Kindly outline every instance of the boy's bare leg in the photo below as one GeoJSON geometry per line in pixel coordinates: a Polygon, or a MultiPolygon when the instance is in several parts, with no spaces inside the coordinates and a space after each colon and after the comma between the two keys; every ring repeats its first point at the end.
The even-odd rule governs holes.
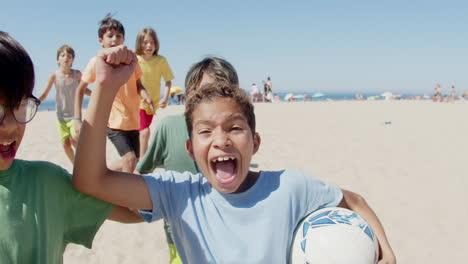
{"type": "Polygon", "coordinates": [[[148,128],[144,128],[146,129],[141,130],[139,134],[140,146],[140,157],[143,157],[146,152],[148,147],[148,143],[150,135],[150,129],[148,128]]]}
{"type": "Polygon", "coordinates": [[[67,138],[66,140],[62,142],[62,145],[66,154],[68,158],[71,162],[73,165],[74,163],[75,155],[73,150],[70,138],[67,138]]]}
{"type": "Polygon", "coordinates": [[[134,151],[132,151],[123,155],[121,161],[122,161],[121,164],[122,165],[121,170],[123,172],[133,173],[133,170],[134,172],[138,160],[134,151]]]}
{"type": "Polygon", "coordinates": [[[111,170],[118,171],[122,171],[122,159],[121,159],[117,161],[116,161],[108,166],[109,169],[111,170]]]}

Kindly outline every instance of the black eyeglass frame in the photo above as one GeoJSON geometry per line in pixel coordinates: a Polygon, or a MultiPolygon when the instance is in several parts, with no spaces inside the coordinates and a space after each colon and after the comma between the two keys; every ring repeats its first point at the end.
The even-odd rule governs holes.
{"type": "Polygon", "coordinates": [[[25,99],[28,100],[32,100],[36,107],[34,113],[29,120],[25,122],[21,122],[17,120],[14,109],[11,109],[11,107],[3,106],[5,105],[0,105],[1,108],[2,106],[5,110],[2,117],[1,115],[0,118],[0,123],[3,122],[4,119],[8,110],[12,111],[13,116],[16,122],[22,124],[26,124],[33,120],[41,103],[41,101],[33,95],[32,95],[25,99]]]}

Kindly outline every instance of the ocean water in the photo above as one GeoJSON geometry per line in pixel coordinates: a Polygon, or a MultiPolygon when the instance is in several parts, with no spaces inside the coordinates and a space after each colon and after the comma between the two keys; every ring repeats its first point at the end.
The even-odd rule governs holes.
{"type": "MultiPolygon", "coordinates": [[[[335,101],[352,100],[356,99],[356,93],[332,93],[326,94],[328,93],[308,92],[279,92],[273,94],[279,96],[282,101],[285,101],[285,98],[288,94],[293,93],[297,101],[303,101],[303,96],[306,95],[310,99],[314,101],[324,101],[331,100],[335,101]]],[[[54,99],[48,99],[43,101],[40,106],[39,111],[56,111],[56,105],[54,99]]],[[[363,93],[364,98],[379,100],[383,99],[383,97],[375,97],[379,95],[377,94],[363,93]]],[[[83,108],[87,108],[88,103],[89,101],[89,97],[85,97],[83,101],[83,108]]],[[[402,94],[403,98],[414,94],[402,94]]]]}

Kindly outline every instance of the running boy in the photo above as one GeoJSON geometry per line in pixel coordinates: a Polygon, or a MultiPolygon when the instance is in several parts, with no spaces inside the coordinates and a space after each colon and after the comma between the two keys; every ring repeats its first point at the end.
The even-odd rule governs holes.
{"type": "Polygon", "coordinates": [[[24,135],[26,124],[33,119],[40,103],[32,94],[34,83],[34,73],[33,64],[29,56],[20,44],[4,32],[0,32],[0,106],[0,224],[0,263],[24,263],[57,264],[62,263],[62,256],[67,243],[77,243],[90,248],[95,234],[106,218],[126,222],[136,222],[141,221],[140,217],[129,210],[96,199],[79,192],[74,189],[71,183],[71,175],[64,169],[51,163],[42,161],[27,161],[14,158],[19,148],[24,135]]]}
{"type": "Polygon", "coordinates": [[[175,242],[183,262],[202,263],[237,263],[241,262],[262,263],[286,263],[295,227],[303,217],[322,206],[343,206],[357,212],[367,219],[378,237],[382,251],[382,258],[385,263],[395,263],[395,258],[379,220],[363,198],[351,192],[340,189],[295,171],[259,172],[249,171],[250,162],[260,145],[260,136],[255,131],[255,117],[250,100],[238,87],[222,83],[207,84],[191,94],[188,100],[185,115],[190,138],[186,144],[186,148],[201,170],[201,174],[166,172],[143,176],[109,170],[106,165],[105,138],[106,126],[102,123],[107,120],[113,99],[119,87],[132,72],[137,60],[135,55],[123,46],[100,51],[96,61],[97,81],[88,108],[89,114],[84,123],[76,158],[73,181],[76,188],[99,198],[132,208],[144,209],[141,214],[149,221],[165,218],[173,228],[175,242]]]}
{"type": "MultiPolygon", "coordinates": [[[[116,148],[121,157],[120,161],[113,165],[113,169],[128,172],[133,172],[137,163],[140,149],[139,138],[139,114],[140,96],[152,111],[154,111],[153,103],[143,86],[140,80],[142,73],[141,68],[137,65],[133,73],[120,88],[113,103],[111,113],[107,123],[107,135],[116,148]]],[[[118,46],[124,43],[125,30],[122,24],[108,15],[100,23],[98,34],[99,41],[104,48],[108,48],[118,46]]],[[[81,110],[84,91],[89,83],[93,83],[96,78],[95,63],[96,65],[96,57],[93,57],[89,62],[84,72],[80,83],[76,92],[75,101],[75,128],[78,134],[81,127],[81,110]]]]}
{"type": "MultiPolygon", "coordinates": [[[[181,172],[190,172],[195,174],[200,172],[195,162],[188,154],[185,149],[185,145],[186,141],[189,137],[185,120],[183,115],[171,115],[161,120],[156,127],[154,135],[151,140],[149,149],[137,164],[136,170],[140,173],[149,173],[158,167],[162,167],[166,170],[171,170],[181,172]]],[[[208,57],[193,65],[188,72],[185,80],[186,94],[188,95],[198,88],[209,82],[218,81],[223,81],[228,83],[238,85],[238,79],[237,73],[233,66],[225,60],[214,57],[208,57]]],[[[164,219],[164,227],[168,244],[171,264],[181,263],[173,239],[171,228],[164,219]]]]}
{"type": "MultiPolygon", "coordinates": [[[[39,98],[40,101],[44,101],[54,84],[57,92],[56,93],[57,125],[60,139],[65,152],[68,158],[73,165],[74,159],[74,152],[73,147],[76,147],[77,140],[75,131],[73,127],[74,106],[75,100],[75,94],[82,75],[80,71],[71,68],[75,57],[75,53],[72,47],[64,45],[57,50],[57,60],[59,68],[49,76],[47,83],[46,88],[39,98]]],[[[90,95],[91,91],[86,88],[86,94],[90,95]]]]}

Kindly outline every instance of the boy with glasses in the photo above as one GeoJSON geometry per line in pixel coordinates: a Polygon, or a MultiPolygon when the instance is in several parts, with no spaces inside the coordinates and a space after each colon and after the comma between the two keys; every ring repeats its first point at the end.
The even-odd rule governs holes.
{"type": "Polygon", "coordinates": [[[26,125],[35,115],[40,101],[32,95],[34,84],[34,73],[33,64],[29,56],[22,46],[7,34],[0,31],[0,106],[0,224],[0,263],[35,263],[54,264],[63,262],[63,253],[67,244],[71,242],[83,245],[90,248],[95,234],[106,218],[122,222],[139,222],[141,218],[128,209],[98,200],[79,192],[72,187],[70,174],[62,168],[49,162],[20,160],[15,157],[25,132],[26,125]]]}

